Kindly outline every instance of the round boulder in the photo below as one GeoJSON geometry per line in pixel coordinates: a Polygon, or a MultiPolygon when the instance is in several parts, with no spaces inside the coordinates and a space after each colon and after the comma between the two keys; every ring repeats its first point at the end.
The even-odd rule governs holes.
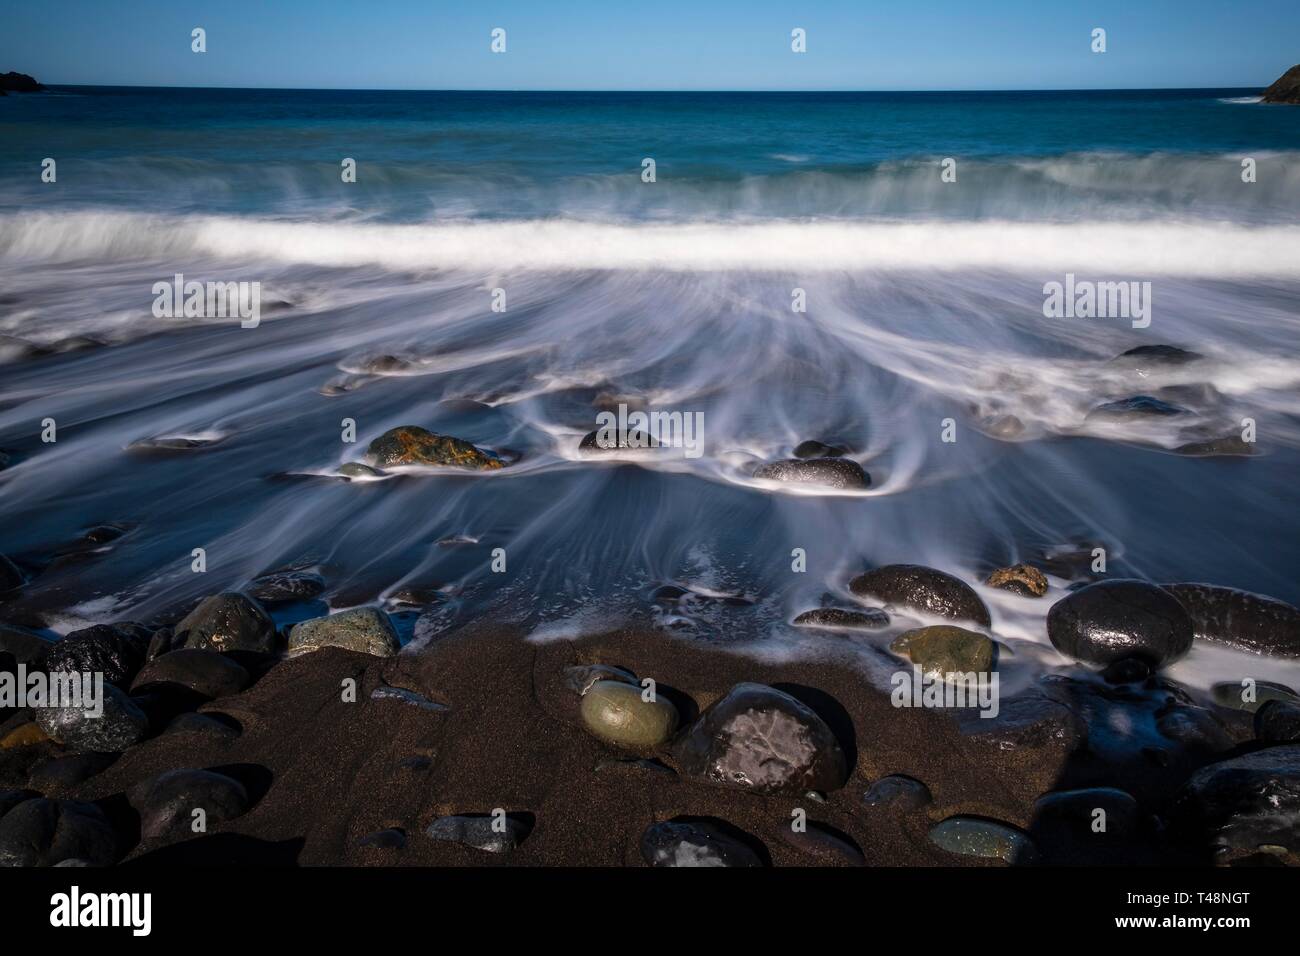
{"type": "Polygon", "coordinates": [[[387,614],[375,607],[358,607],[332,615],[302,622],[294,626],[290,632],[288,642],[288,656],[296,656],[315,651],[327,646],[338,647],[382,657],[394,656],[400,648],[396,632],[387,614]]]}
{"type": "Polygon", "coordinates": [[[652,867],[760,867],[764,863],[752,849],[717,826],[706,821],[668,821],[654,824],[647,828],[640,840],[640,848],[643,859],[652,867]]]}
{"type": "Polygon", "coordinates": [[[963,628],[947,625],[938,625],[906,631],[890,643],[890,651],[907,657],[928,676],[948,679],[948,675],[960,675],[991,672],[996,655],[996,644],[986,636],[963,628]]]}
{"type": "Polygon", "coordinates": [[[668,700],[658,695],[650,702],[642,698],[643,688],[617,680],[599,680],[590,686],[582,697],[580,712],[583,723],[590,733],[609,744],[628,750],[643,750],[659,746],[668,740],[676,728],[679,719],[676,707],[668,700]]]}
{"type": "Polygon", "coordinates": [[[956,577],[938,570],[922,566],[906,564],[896,564],[878,568],[855,577],[849,584],[850,591],[857,596],[931,615],[958,620],[969,620],[986,627],[991,624],[990,614],[984,603],[971,587],[956,577]]]}
{"type": "Polygon", "coordinates": [[[233,695],[245,689],[250,682],[250,675],[245,668],[221,654],[189,648],[182,648],[159,656],[145,666],[137,675],[131,687],[132,692],[179,686],[209,699],[233,695]]]}
{"type": "Polygon", "coordinates": [[[1224,644],[1252,653],[1286,657],[1300,657],[1300,610],[1289,604],[1265,596],[1230,588],[1201,584],[1166,584],[1165,589],[1181,603],[1191,618],[1195,637],[1200,640],[1224,644]]]}
{"type": "Polygon", "coordinates": [[[438,435],[418,426],[400,426],[384,433],[369,444],[366,454],[370,464],[379,468],[408,465],[448,466],[481,470],[501,469],[506,463],[495,455],[480,449],[469,442],[454,437],[438,435]]]}
{"type": "Polygon", "coordinates": [[[140,625],[128,623],[110,625],[96,625],[69,633],[51,647],[44,663],[50,673],[102,674],[105,681],[116,686],[127,686],[144,662],[152,633],[140,625]]]}
{"type": "Polygon", "coordinates": [[[141,835],[143,839],[156,839],[170,836],[182,838],[192,836],[196,810],[202,810],[205,825],[222,822],[241,816],[250,808],[250,798],[243,784],[221,773],[195,769],[181,769],[164,773],[131,791],[131,803],[141,815],[141,835]]]}
{"type": "Polygon", "coordinates": [[[243,651],[270,653],[275,649],[276,633],[274,623],[260,603],[239,592],[225,592],[207,598],[177,624],[174,630],[176,644],[185,647],[222,652],[243,651]]]}
{"type": "Polygon", "coordinates": [[[845,490],[858,490],[870,488],[870,476],[855,460],[839,457],[819,457],[815,458],[795,458],[766,463],[758,467],[754,473],[754,478],[785,483],[810,484],[845,490]]]}
{"type": "Polygon", "coordinates": [[[1049,640],[1062,653],[1083,661],[1105,665],[1126,657],[1142,658],[1156,667],[1171,662],[1187,653],[1194,639],[1191,619],[1180,603],[1162,588],[1139,580],[1117,579],[1094,583],[1072,592],[1052,606],[1046,619],[1049,640]]]}
{"type": "Polygon", "coordinates": [[[103,684],[102,713],[97,715],[83,707],[72,706],[44,707],[35,709],[36,722],[47,735],[60,741],[70,749],[100,753],[119,752],[144,739],[150,730],[148,717],[132,699],[116,687],[107,683],[103,684]]]}
{"type": "Polygon", "coordinates": [[[803,794],[810,790],[831,791],[845,785],[848,773],[847,761],[837,739],[822,719],[811,708],[785,692],[755,682],[736,684],[724,697],[705,710],[674,749],[674,754],[685,776],[708,784],[763,793],[803,794]]]}
{"type": "Polygon", "coordinates": [[[118,851],[117,836],[102,810],[94,804],[67,800],[54,800],[38,797],[20,802],[0,819],[0,866],[20,867],[53,866],[68,860],[83,860],[92,865],[107,866],[115,862],[118,851]]]}

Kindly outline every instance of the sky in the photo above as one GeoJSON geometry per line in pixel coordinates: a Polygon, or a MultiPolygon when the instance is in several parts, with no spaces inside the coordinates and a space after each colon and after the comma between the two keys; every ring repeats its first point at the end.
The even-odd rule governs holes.
{"type": "Polygon", "coordinates": [[[0,71],[22,71],[50,84],[373,89],[730,90],[894,90],[1263,87],[1300,60],[1300,0],[1127,0],[1118,3],[1069,0],[806,0],[522,0],[353,0],[0,0],[0,71]],[[791,30],[806,30],[807,53],[791,52],[791,30]],[[206,30],[207,52],[191,52],[191,30],[206,30]],[[1107,52],[1092,53],[1092,30],[1106,29],[1107,52]],[[491,52],[491,32],[505,29],[506,53],[491,52]]]}

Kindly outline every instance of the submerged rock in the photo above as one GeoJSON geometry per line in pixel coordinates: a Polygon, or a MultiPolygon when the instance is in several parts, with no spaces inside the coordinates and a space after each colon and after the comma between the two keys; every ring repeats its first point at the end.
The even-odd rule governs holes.
{"type": "Polygon", "coordinates": [[[1115,358],[1112,363],[1134,368],[1145,369],[1160,366],[1179,366],[1203,359],[1203,355],[1174,346],[1163,344],[1139,346],[1125,351],[1115,358]]]}
{"type": "Polygon", "coordinates": [[[950,675],[963,675],[971,673],[987,673],[992,670],[996,654],[996,644],[984,635],[955,626],[939,625],[910,630],[900,635],[891,642],[890,651],[907,657],[928,676],[947,680],[950,675]]]}
{"type": "Polygon", "coordinates": [[[1190,616],[1196,639],[1224,644],[1256,654],[1290,657],[1300,657],[1300,610],[1282,601],[1245,591],[1203,584],[1165,584],[1165,590],[1176,598],[1190,616]]]}
{"type": "Polygon", "coordinates": [[[29,667],[43,669],[47,656],[56,643],[34,631],[15,625],[0,623],[0,653],[11,654],[16,663],[22,663],[29,667]]]}
{"type": "Polygon", "coordinates": [[[1090,663],[1107,664],[1125,657],[1139,657],[1157,667],[1185,655],[1191,647],[1193,636],[1192,621],[1181,604],[1162,588],[1139,580],[1117,579],[1094,583],[1072,592],[1052,606],[1047,617],[1048,636],[1054,646],[1064,654],[1090,663]]]}
{"type": "Polygon", "coordinates": [[[371,464],[380,468],[405,465],[423,465],[446,466],[482,470],[491,470],[503,468],[506,463],[497,456],[458,438],[438,435],[418,426],[402,426],[390,430],[372,441],[368,447],[367,454],[371,464]]]}
{"type": "Polygon", "coordinates": [[[585,434],[578,446],[579,453],[587,455],[624,450],[632,450],[658,448],[660,444],[657,438],[644,431],[634,429],[612,433],[603,433],[600,428],[585,434]]]}
{"type": "Polygon", "coordinates": [[[36,720],[43,731],[71,749],[104,753],[121,751],[145,738],[150,730],[148,717],[133,700],[115,686],[105,683],[102,696],[103,714],[95,716],[82,707],[44,707],[35,710],[36,720]]]}
{"type": "Polygon", "coordinates": [[[287,652],[289,656],[296,656],[332,646],[382,657],[394,656],[400,648],[396,632],[387,614],[374,607],[359,607],[328,616],[302,622],[294,626],[289,633],[287,652]]]}
{"type": "Polygon", "coordinates": [[[986,627],[991,624],[989,611],[975,591],[961,580],[947,573],[919,565],[896,564],[878,568],[855,577],[849,584],[850,591],[855,595],[927,614],[958,620],[969,620],[986,627]]]}
{"type": "Polygon", "coordinates": [[[943,849],[956,854],[998,859],[1010,864],[1023,865],[1036,862],[1038,854],[1033,842],[1027,834],[1008,824],[972,816],[953,816],[934,826],[929,833],[931,841],[943,849]]]}
{"type": "Polygon", "coordinates": [[[644,701],[642,688],[617,680],[600,680],[591,685],[583,695],[580,712],[584,724],[590,733],[609,744],[631,750],[642,750],[659,746],[667,741],[677,727],[678,715],[676,708],[670,701],[659,695],[652,701],[644,701]]]}
{"type": "Polygon", "coordinates": [[[251,597],[266,605],[271,605],[310,600],[321,594],[325,588],[324,578],[315,572],[304,570],[287,570],[266,573],[258,576],[249,585],[248,592],[251,597]]]}
{"type": "Polygon", "coordinates": [[[209,826],[236,818],[246,813],[250,805],[249,795],[243,784],[221,773],[196,769],[181,769],[166,772],[134,789],[130,800],[141,816],[141,835],[143,839],[193,836],[194,810],[202,810],[205,824],[209,826]]]}
{"type": "Polygon", "coordinates": [[[455,842],[476,849],[493,853],[507,853],[515,849],[527,835],[528,828],[525,823],[508,815],[458,815],[442,817],[434,820],[425,832],[433,840],[455,842]]]}
{"type": "Polygon", "coordinates": [[[792,455],[797,459],[832,458],[841,458],[846,455],[848,450],[844,447],[828,444],[815,440],[805,440],[795,447],[792,455]]]}
{"type": "Polygon", "coordinates": [[[115,862],[118,852],[118,839],[104,812],[94,804],[78,801],[35,798],[22,801],[0,819],[0,866],[14,867],[51,866],[72,860],[82,860],[92,865],[107,866],[115,862]]]}
{"type": "Polygon", "coordinates": [[[248,671],[239,664],[218,653],[190,648],[181,648],[159,656],[144,666],[131,685],[132,692],[178,687],[192,692],[204,698],[211,699],[237,694],[248,686],[251,681],[248,671]]]}
{"type": "Polygon", "coordinates": [[[1188,414],[1188,410],[1180,406],[1146,395],[1138,395],[1131,398],[1105,403],[1094,408],[1086,414],[1086,420],[1091,421],[1122,422],[1152,418],[1171,417],[1188,414]]]}
{"type": "Polygon", "coordinates": [[[1023,596],[1040,597],[1046,594],[1049,586],[1046,576],[1038,569],[1030,565],[1023,563],[992,571],[985,583],[991,587],[1007,590],[1023,596]]]}
{"type": "Polygon", "coordinates": [[[838,457],[822,457],[805,459],[795,458],[766,463],[755,469],[754,478],[789,483],[824,485],[831,488],[851,490],[869,488],[871,483],[869,474],[854,460],[838,457]]]}
{"type": "Polygon", "coordinates": [[[886,612],[878,608],[866,608],[858,610],[829,607],[822,607],[803,612],[793,619],[795,626],[850,630],[878,630],[888,626],[891,620],[886,612]]]}
{"type": "Polygon", "coordinates": [[[640,848],[643,859],[652,867],[761,867],[763,863],[759,856],[748,846],[728,834],[723,828],[705,821],[668,821],[650,825],[640,839],[640,848]]]}
{"type": "Polygon", "coordinates": [[[98,625],[71,632],[53,645],[46,658],[46,668],[51,672],[93,674],[102,674],[106,682],[123,687],[127,686],[144,663],[151,636],[150,632],[141,625],[125,623],[112,625],[98,625]]]}
{"type": "Polygon", "coordinates": [[[375,478],[385,476],[384,472],[369,465],[359,462],[344,462],[337,470],[337,475],[347,478],[375,478]]]}
{"type": "Polygon", "coordinates": [[[1256,452],[1254,444],[1246,441],[1236,432],[1224,436],[1190,442],[1178,446],[1173,450],[1178,454],[1190,457],[1252,457],[1256,452]]]}
{"type": "Polygon", "coordinates": [[[710,707],[696,721],[673,750],[682,771],[688,777],[714,785],[767,793],[804,793],[809,790],[828,791],[837,789],[846,783],[848,768],[844,754],[832,731],[812,709],[787,693],[762,684],[740,683],[710,707]]]}
{"type": "Polygon", "coordinates": [[[179,646],[223,652],[235,651],[274,652],[277,635],[274,624],[261,604],[239,592],[225,592],[207,598],[177,624],[174,630],[176,642],[179,646]]]}

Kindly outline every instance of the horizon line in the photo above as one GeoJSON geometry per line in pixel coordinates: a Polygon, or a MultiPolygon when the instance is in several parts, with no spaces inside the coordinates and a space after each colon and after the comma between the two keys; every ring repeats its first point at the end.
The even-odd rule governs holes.
{"type": "Polygon", "coordinates": [[[983,88],[883,89],[815,88],[790,89],[786,88],[692,88],[670,89],[610,88],[489,88],[483,87],[451,88],[397,87],[334,87],[254,86],[115,84],[53,83],[41,82],[47,88],[161,90],[201,90],[267,92],[381,92],[403,93],[412,92],[437,93],[642,93],[646,94],[717,93],[782,93],[793,94],[826,93],[834,94],[885,93],[1083,93],[1110,92],[1191,92],[1213,90],[1265,90],[1267,85],[1127,87],[1047,87],[1031,88],[1009,87],[983,88]]]}

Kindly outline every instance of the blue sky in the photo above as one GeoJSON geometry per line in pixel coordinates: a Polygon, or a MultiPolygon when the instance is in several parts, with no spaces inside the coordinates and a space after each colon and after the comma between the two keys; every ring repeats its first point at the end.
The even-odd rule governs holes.
{"type": "Polygon", "coordinates": [[[212,0],[0,0],[0,71],[19,70],[53,84],[414,89],[814,89],[837,90],[1020,89],[1264,86],[1300,59],[1300,2],[1296,0],[1129,0],[1125,2],[1068,2],[1064,0],[842,0],[773,3],[766,0],[527,0],[518,3],[487,0],[212,0]],[[190,30],[199,25],[207,31],[208,53],[191,53],[190,30]],[[1098,55],[1088,48],[1093,27],[1106,28],[1108,52],[1098,55]],[[808,53],[790,52],[790,30],[807,30],[808,53]],[[490,30],[507,30],[507,53],[490,53],[490,30]]]}

